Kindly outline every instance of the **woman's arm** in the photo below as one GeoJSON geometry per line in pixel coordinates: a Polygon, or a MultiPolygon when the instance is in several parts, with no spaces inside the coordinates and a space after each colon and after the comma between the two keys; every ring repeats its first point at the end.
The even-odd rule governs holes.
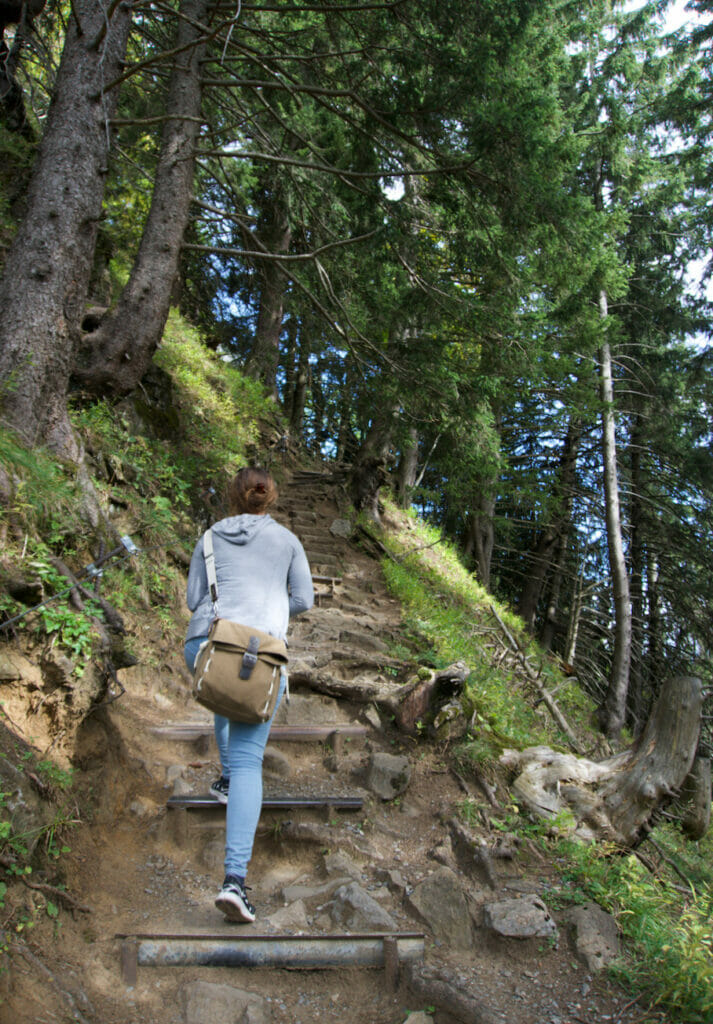
{"type": "Polygon", "coordinates": [[[195,546],[191,560],[187,584],[187,595],[186,599],[189,610],[193,612],[208,592],[208,585],[203,548],[203,538],[201,537],[195,546]]]}
{"type": "Polygon", "coordinates": [[[314,592],[309,564],[303,548],[299,540],[295,537],[295,548],[288,574],[289,612],[290,616],[294,616],[311,608],[314,602],[314,592]]]}

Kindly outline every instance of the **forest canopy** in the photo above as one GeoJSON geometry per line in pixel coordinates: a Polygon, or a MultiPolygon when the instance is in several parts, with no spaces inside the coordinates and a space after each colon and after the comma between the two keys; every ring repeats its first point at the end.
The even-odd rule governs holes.
{"type": "Polygon", "coordinates": [[[601,707],[601,725],[608,734],[642,726],[665,678],[678,673],[711,677],[712,531],[710,302],[712,73],[710,0],[691,0],[689,21],[671,30],[666,0],[637,4],[535,0],[230,3],[190,0],[158,2],[3,3],[2,7],[0,225],[0,416],[24,441],[80,465],[84,454],[71,420],[76,405],[131,395],[149,371],[172,306],[201,331],[204,343],[249,372],[282,409],[285,441],[344,469],[355,506],[378,518],[380,489],[388,485],[402,506],[414,507],[460,545],[463,560],[483,585],[516,608],[529,629],[576,674],[601,707]]]}

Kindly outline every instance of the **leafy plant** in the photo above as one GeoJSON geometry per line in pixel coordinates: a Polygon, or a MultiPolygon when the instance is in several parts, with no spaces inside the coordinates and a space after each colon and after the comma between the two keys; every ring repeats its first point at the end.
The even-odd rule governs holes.
{"type": "MultiPolygon", "coordinates": [[[[713,1017],[713,924],[710,919],[713,906],[712,876],[686,891],[663,875],[654,878],[632,853],[623,854],[613,846],[586,846],[564,839],[557,846],[564,865],[565,883],[614,914],[626,942],[626,956],[612,969],[618,979],[633,990],[648,995],[652,1002],[673,1011],[679,1024],[707,1024],[713,1017]]],[[[706,845],[710,856],[710,837],[706,845]]]]}

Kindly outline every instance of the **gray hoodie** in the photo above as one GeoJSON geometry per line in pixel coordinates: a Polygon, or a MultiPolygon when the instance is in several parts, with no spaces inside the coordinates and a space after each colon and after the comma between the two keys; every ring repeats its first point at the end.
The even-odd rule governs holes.
{"type": "MultiPolygon", "coordinates": [[[[217,613],[219,617],[253,627],[285,640],[290,616],[307,610],[313,605],[314,597],[310,568],[301,543],[293,533],[273,520],[270,515],[244,514],[223,519],[212,526],[218,593],[217,613]]],[[[192,555],[187,586],[187,605],[193,613],[188,628],[186,640],[208,634],[210,625],[216,614],[210,597],[201,536],[192,555]]]]}

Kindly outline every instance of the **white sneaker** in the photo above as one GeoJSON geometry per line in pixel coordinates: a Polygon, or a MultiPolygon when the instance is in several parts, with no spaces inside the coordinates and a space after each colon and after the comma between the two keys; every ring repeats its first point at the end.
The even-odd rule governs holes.
{"type": "Polygon", "coordinates": [[[256,914],[255,909],[247,898],[245,886],[236,879],[230,876],[226,876],[223,886],[215,901],[216,907],[223,912],[229,921],[248,923],[254,921],[256,914]]]}
{"type": "Polygon", "coordinates": [[[209,792],[214,797],[220,802],[227,805],[229,790],[229,779],[221,775],[211,784],[209,792]]]}

